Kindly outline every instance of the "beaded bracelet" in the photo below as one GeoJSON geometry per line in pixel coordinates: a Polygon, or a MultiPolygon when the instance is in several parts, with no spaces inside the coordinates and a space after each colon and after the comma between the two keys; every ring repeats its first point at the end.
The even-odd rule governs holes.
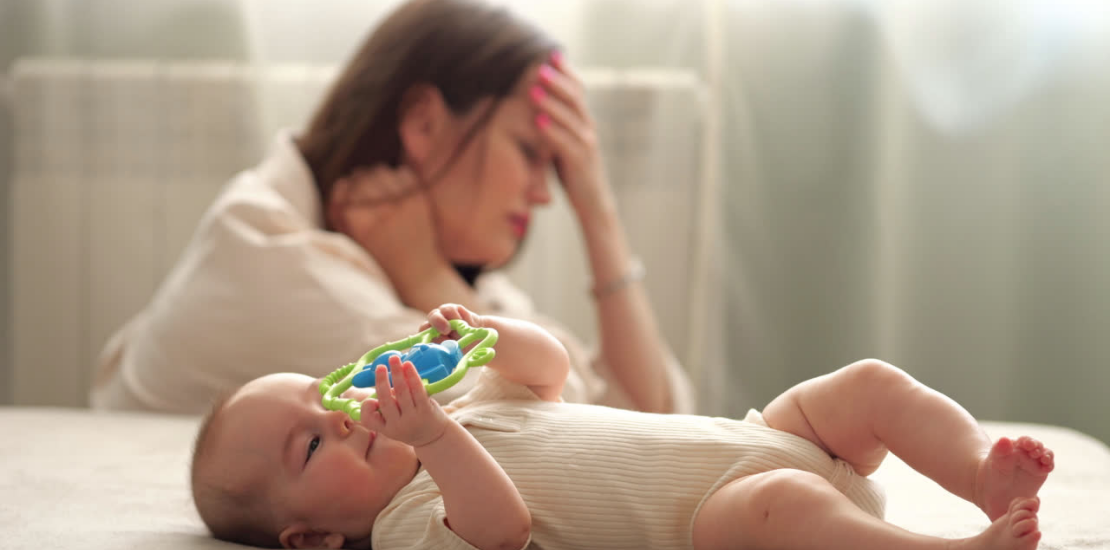
{"type": "Polygon", "coordinates": [[[595,299],[601,299],[645,278],[646,274],[646,270],[642,262],[639,258],[634,256],[631,260],[628,269],[623,275],[618,278],[608,282],[603,285],[595,285],[590,291],[595,299]]]}

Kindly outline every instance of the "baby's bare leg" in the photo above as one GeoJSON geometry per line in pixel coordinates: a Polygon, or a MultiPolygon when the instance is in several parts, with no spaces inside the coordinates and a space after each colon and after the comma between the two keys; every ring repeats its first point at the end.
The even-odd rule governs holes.
{"type": "Polygon", "coordinates": [[[795,386],[774,400],[764,410],[764,420],[772,427],[806,437],[833,455],[851,463],[860,475],[869,475],[879,466],[888,449],[918,471],[936,481],[947,490],[980,506],[992,520],[1002,516],[1015,496],[1034,496],[1052,467],[1052,454],[1034,440],[1023,438],[1016,444],[1004,438],[994,445],[967,411],[948,397],[925,386],[897,368],[878,360],[865,360],[795,386]]]}
{"type": "Polygon", "coordinates": [[[724,486],[708,498],[699,511],[693,525],[693,541],[695,550],[746,550],[750,549],[891,550],[970,550],[983,549],[1006,550],[1033,550],[1040,537],[1036,515],[1038,502],[1035,498],[1015,499],[1009,511],[997,520],[983,533],[969,539],[949,540],[912,533],[863,512],[825,480],[817,475],[796,470],[782,469],[745,477],[724,486]]]}

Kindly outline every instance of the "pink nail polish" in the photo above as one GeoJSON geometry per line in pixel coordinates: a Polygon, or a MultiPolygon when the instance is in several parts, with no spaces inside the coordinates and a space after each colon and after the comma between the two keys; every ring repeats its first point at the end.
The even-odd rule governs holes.
{"type": "Polygon", "coordinates": [[[532,101],[538,103],[543,101],[543,96],[547,95],[546,90],[545,92],[542,85],[537,84],[531,88],[533,89],[528,90],[528,95],[532,96],[532,101]]]}
{"type": "Polygon", "coordinates": [[[539,113],[535,119],[536,125],[542,130],[546,129],[550,125],[551,121],[550,116],[546,113],[539,113]]]}
{"type": "Polygon", "coordinates": [[[563,62],[564,58],[562,52],[558,50],[553,50],[550,54],[549,58],[552,64],[556,66],[561,66],[563,62]]]}
{"type": "Polygon", "coordinates": [[[550,83],[553,79],[555,70],[549,65],[544,65],[540,66],[538,74],[540,81],[546,83],[550,83]]]}

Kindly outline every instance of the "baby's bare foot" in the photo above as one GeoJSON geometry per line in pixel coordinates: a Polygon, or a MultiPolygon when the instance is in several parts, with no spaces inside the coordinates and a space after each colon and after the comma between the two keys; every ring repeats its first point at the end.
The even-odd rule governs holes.
{"type": "Polygon", "coordinates": [[[971,550],[1032,550],[1036,548],[1041,537],[1039,529],[1037,513],[1039,506],[1039,499],[1035,497],[1014,499],[1004,514],[999,518],[985,531],[976,537],[959,541],[954,547],[971,550]]]}
{"type": "Polygon", "coordinates": [[[1023,436],[1014,441],[1004,437],[995,442],[989,453],[980,463],[976,481],[976,502],[992,521],[996,520],[1006,514],[1017,497],[1034,497],[1054,467],[1054,456],[1052,451],[1048,449],[1039,441],[1023,436]]]}

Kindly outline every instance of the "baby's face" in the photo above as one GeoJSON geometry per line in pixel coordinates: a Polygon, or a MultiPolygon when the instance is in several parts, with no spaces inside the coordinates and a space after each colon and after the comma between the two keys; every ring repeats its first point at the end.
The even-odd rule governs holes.
{"type": "Polygon", "coordinates": [[[342,413],[323,409],[318,388],[319,381],[303,375],[274,374],[250,382],[231,398],[222,413],[223,428],[216,443],[221,461],[243,475],[261,476],[282,529],[300,521],[313,530],[343,534],[349,542],[368,536],[374,519],[398,491],[413,478],[419,464],[410,446],[369,431],[342,413]]]}

